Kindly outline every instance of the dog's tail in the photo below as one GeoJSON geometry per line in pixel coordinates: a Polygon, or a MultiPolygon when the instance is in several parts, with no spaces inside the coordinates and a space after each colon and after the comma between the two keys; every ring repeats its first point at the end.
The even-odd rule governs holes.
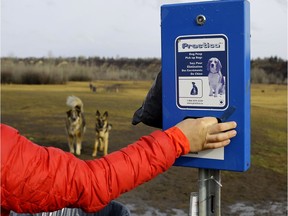
{"type": "Polygon", "coordinates": [[[68,96],[66,101],[66,105],[72,108],[78,107],[81,111],[82,112],[84,112],[83,103],[80,98],[79,98],[75,96],[68,96]]]}

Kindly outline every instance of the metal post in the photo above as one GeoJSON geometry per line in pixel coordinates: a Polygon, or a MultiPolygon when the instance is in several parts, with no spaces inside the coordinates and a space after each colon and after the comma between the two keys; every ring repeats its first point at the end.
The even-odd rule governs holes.
{"type": "Polygon", "coordinates": [[[221,216],[221,180],[220,170],[204,169],[199,169],[199,174],[198,172],[199,180],[199,216],[221,216]]]}
{"type": "Polygon", "coordinates": [[[199,169],[198,173],[199,181],[199,199],[198,197],[199,204],[198,213],[199,211],[199,216],[206,216],[207,210],[207,194],[206,179],[206,170],[204,169],[199,169]]]}
{"type": "Polygon", "coordinates": [[[221,179],[221,171],[219,170],[213,170],[214,172],[213,174],[214,178],[214,182],[212,182],[215,187],[214,191],[215,193],[215,215],[217,216],[221,216],[221,186],[222,188],[221,179]]]}

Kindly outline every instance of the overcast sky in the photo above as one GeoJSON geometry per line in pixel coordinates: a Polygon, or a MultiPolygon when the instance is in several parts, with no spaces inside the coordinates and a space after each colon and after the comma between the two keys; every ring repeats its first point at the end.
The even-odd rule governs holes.
{"type": "MultiPolygon", "coordinates": [[[[131,58],[146,57],[155,57],[160,58],[161,54],[160,31],[160,5],[170,3],[195,2],[195,0],[186,1],[166,0],[83,0],[1,0],[1,56],[28,57],[46,57],[50,56],[57,57],[88,56],[111,57],[127,57],[131,58]]],[[[287,0],[250,0],[251,8],[251,58],[277,56],[287,60],[287,0]]]]}

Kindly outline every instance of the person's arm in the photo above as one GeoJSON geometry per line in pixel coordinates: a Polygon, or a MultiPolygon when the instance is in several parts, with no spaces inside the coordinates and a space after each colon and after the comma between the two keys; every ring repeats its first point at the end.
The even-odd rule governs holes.
{"type": "Polygon", "coordinates": [[[110,154],[100,159],[88,161],[83,161],[75,157],[71,154],[55,148],[50,148],[38,146],[19,134],[16,130],[8,126],[2,125],[1,128],[1,207],[7,210],[13,210],[17,212],[26,212],[32,213],[57,210],[66,207],[78,207],[88,212],[95,212],[106,206],[109,202],[117,197],[122,193],[126,192],[151,179],[171,167],[176,158],[191,151],[200,151],[204,149],[221,147],[229,144],[231,138],[236,135],[236,130],[230,130],[236,127],[235,123],[227,123],[217,124],[216,118],[204,118],[195,120],[189,119],[185,120],[173,127],[163,132],[157,131],[120,150],[110,154]]]}
{"type": "Polygon", "coordinates": [[[147,181],[166,170],[174,163],[176,157],[189,152],[189,142],[183,133],[177,127],[173,131],[174,135],[169,137],[165,132],[157,131],[120,150],[110,154],[103,158],[89,161],[80,160],[71,154],[55,148],[49,148],[38,146],[19,134],[16,130],[2,124],[1,129],[1,144],[2,148],[1,155],[2,159],[1,164],[1,207],[8,210],[13,210],[17,212],[26,212],[32,213],[57,210],[66,207],[78,207],[88,212],[95,212],[106,206],[109,202],[117,197],[122,193],[126,192],[147,181]]]}

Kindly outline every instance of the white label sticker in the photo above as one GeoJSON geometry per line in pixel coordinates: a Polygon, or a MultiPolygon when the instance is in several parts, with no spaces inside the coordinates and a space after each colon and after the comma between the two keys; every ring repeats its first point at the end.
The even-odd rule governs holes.
{"type": "Polygon", "coordinates": [[[182,156],[185,157],[189,157],[202,158],[209,159],[224,160],[224,147],[220,148],[219,148],[211,150],[206,150],[199,152],[194,153],[190,153],[186,155],[182,156]]]}

